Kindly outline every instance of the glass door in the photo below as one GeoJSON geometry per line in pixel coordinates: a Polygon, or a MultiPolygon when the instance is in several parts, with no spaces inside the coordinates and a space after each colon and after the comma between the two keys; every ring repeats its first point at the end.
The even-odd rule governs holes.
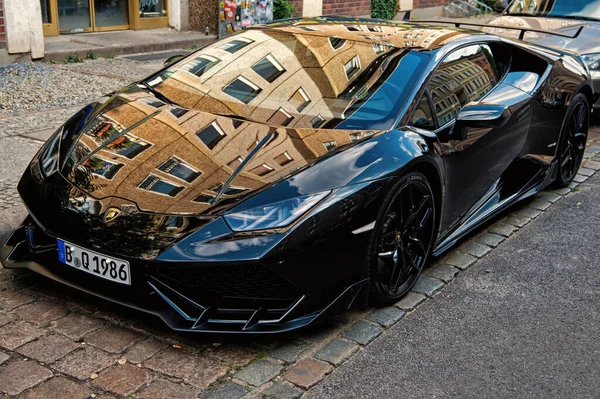
{"type": "Polygon", "coordinates": [[[55,36],[59,34],[58,27],[58,15],[56,3],[56,0],[40,0],[41,11],[42,15],[42,22],[43,32],[44,36],[55,36]]]}
{"type": "Polygon", "coordinates": [[[167,4],[167,0],[130,0],[130,4],[135,8],[134,19],[133,23],[134,29],[147,29],[164,27],[168,27],[167,4]]]}
{"type": "Polygon", "coordinates": [[[92,0],[94,7],[94,31],[129,29],[129,13],[128,0],[92,0]]]}
{"type": "Polygon", "coordinates": [[[92,31],[92,26],[90,10],[90,0],[58,0],[58,24],[61,33],[73,33],[88,32],[92,31]]]}

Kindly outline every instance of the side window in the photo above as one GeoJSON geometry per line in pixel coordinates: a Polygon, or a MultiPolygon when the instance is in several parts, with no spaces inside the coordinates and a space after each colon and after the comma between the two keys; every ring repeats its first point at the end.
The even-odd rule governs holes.
{"type": "Polygon", "coordinates": [[[426,94],[424,93],[419,101],[411,118],[410,125],[419,128],[431,130],[435,130],[435,125],[433,117],[432,110],[429,100],[426,94]]]}
{"type": "Polygon", "coordinates": [[[430,80],[429,85],[435,113],[437,117],[439,126],[443,126],[457,117],[460,110],[468,103],[478,101],[494,87],[498,80],[496,69],[489,60],[493,58],[490,48],[486,45],[473,45],[459,49],[448,55],[438,68],[430,80]]]}

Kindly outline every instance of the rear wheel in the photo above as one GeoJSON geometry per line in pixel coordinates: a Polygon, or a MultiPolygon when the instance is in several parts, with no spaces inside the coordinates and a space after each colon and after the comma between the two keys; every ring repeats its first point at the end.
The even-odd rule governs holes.
{"type": "Polygon", "coordinates": [[[435,209],[435,201],[431,187],[425,176],[420,173],[414,172],[402,177],[395,185],[386,199],[377,220],[369,247],[369,273],[372,299],[380,303],[391,303],[396,301],[410,290],[419,276],[430,253],[435,227],[436,214],[435,209]]]}
{"type": "Polygon", "coordinates": [[[582,161],[585,149],[589,124],[589,107],[587,99],[584,94],[579,93],[572,101],[567,112],[560,136],[558,150],[559,171],[555,185],[558,187],[565,187],[569,185],[575,176],[582,161]]]}

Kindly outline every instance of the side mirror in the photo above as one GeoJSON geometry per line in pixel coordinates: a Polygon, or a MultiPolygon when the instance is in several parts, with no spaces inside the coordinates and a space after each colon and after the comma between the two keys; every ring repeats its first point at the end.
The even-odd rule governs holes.
{"type": "Polygon", "coordinates": [[[499,104],[488,104],[482,103],[478,104],[466,105],[459,113],[457,119],[457,125],[461,125],[465,127],[486,128],[499,128],[505,125],[510,118],[511,112],[507,106],[499,104]]]}
{"type": "Polygon", "coordinates": [[[163,66],[166,67],[177,62],[186,57],[186,55],[178,54],[176,55],[174,55],[168,58],[163,62],[163,66]]]}

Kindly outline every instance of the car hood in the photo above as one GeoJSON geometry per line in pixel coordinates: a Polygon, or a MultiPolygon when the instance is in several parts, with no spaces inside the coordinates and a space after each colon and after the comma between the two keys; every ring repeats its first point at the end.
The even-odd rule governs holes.
{"type": "MultiPolygon", "coordinates": [[[[581,26],[584,27],[580,34],[574,39],[552,35],[531,32],[525,34],[525,40],[534,43],[574,52],[581,54],[600,52],[600,22],[595,22],[580,20],[575,20],[558,18],[536,17],[514,16],[501,16],[489,22],[489,25],[507,26],[560,32],[565,34],[574,35],[581,26]]],[[[510,30],[487,27],[485,31],[490,33],[512,38],[518,38],[520,31],[516,30],[510,30]]]]}
{"type": "Polygon", "coordinates": [[[376,132],[323,129],[294,129],[254,122],[177,106],[161,101],[150,92],[134,84],[80,112],[88,113],[82,118],[74,118],[64,126],[70,138],[63,133],[60,173],[83,193],[106,204],[109,198],[116,204],[125,203],[135,204],[139,211],[164,214],[201,215],[223,212],[243,200],[303,170],[316,162],[346,150],[376,132]]]}

